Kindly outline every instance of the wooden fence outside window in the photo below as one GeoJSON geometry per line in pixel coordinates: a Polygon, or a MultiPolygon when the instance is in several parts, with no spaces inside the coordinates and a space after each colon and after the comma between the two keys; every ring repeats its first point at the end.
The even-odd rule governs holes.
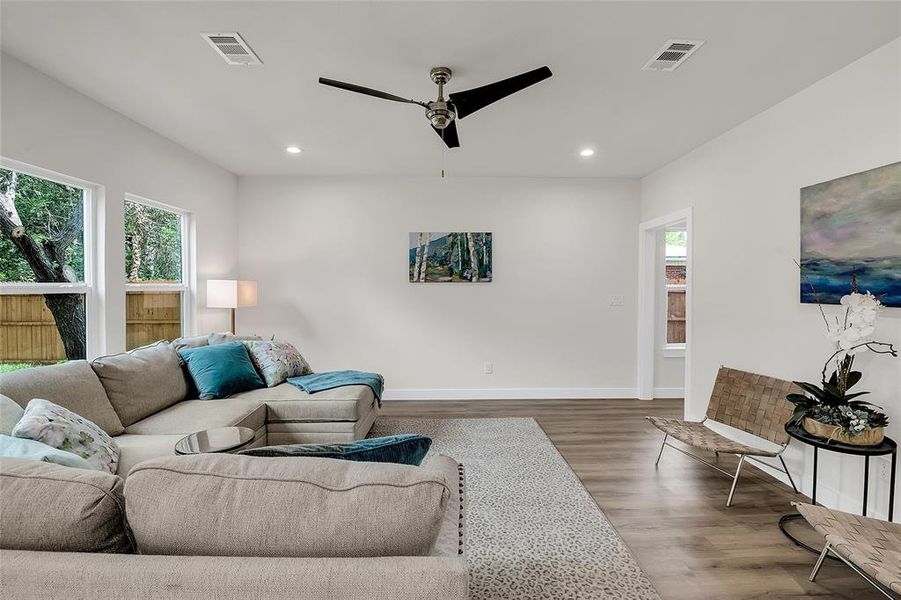
{"type": "MultiPolygon", "coordinates": [[[[66,359],[65,352],[52,315],[46,306],[43,295],[0,295],[0,363],[52,364],[66,359]]],[[[126,348],[131,349],[160,340],[173,340],[181,335],[181,292],[127,292],[126,297],[126,348]]]]}

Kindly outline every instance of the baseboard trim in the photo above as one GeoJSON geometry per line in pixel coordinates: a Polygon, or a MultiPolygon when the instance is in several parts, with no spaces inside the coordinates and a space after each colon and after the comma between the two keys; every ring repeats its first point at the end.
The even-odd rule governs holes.
{"type": "Polygon", "coordinates": [[[382,396],[384,400],[415,400],[419,401],[428,400],[537,400],[560,399],[635,399],[638,391],[634,388],[471,388],[445,389],[428,388],[424,389],[386,389],[382,396]]]}
{"type": "Polygon", "coordinates": [[[668,388],[654,388],[653,392],[654,398],[668,399],[675,398],[684,398],[684,388],[680,387],[670,387],[668,388]]]}

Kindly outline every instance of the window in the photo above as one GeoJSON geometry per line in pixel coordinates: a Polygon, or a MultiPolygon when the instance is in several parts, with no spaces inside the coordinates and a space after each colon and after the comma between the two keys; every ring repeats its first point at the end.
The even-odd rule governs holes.
{"type": "Polygon", "coordinates": [[[191,304],[187,297],[189,293],[188,278],[189,267],[187,247],[189,215],[183,211],[144,199],[129,197],[125,201],[124,221],[125,227],[126,321],[126,349],[132,349],[161,340],[173,340],[189,329],[187,325],[190,319],[187,309],[191,304]]]}
{"type": "Polygon", "coordinates": [[[684,351],[685,344],[686,320],[685,299],[687,276],[687,232],[683,230],[670,230],[665,232],[665,257],[664,266],[665,270],[666,310],[666,341],[665,350],[684,351]]]}
{"type": "Polygon", "coordinates": [[[0,371],[85,358],[96,344],[90,328],[93,323],[91,308],[93,304],[91,255],[93,246],[90,225],[92,221],[91,186],[83,182],[3,159],[0,163],[0,371]]]}

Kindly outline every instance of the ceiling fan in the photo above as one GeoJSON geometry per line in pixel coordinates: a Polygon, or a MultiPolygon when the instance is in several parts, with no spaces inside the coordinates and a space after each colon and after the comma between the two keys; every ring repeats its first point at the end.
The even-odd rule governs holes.
{"type": "Polygon", "coordinates": [[[545,66],[503,80],[461,92],[450,93],[447,99],[444,98],[444,87],[452,78],[452,70],[446,67],[436,67],[431,69],[430,78],[438,87],[438,100],[426,102],[409,99],[373,89],[357,85],[320,77],[318,83],[391,101],[414,104],[424,107],[432,127],[450,149],[460,146],[455,120],[463,118],[495,102],[552,76],[550,69],[545,66]]]}

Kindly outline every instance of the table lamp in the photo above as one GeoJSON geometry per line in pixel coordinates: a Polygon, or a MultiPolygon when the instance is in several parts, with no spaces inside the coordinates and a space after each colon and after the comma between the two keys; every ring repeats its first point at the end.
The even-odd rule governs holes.
{"type": "Polygon", "coordinates": [[[257,285],[255,281],[231,280],[207,280],[207,308],[231,308],[231,333],[236,333],[236,307],[257,306],[257,285]]]}

